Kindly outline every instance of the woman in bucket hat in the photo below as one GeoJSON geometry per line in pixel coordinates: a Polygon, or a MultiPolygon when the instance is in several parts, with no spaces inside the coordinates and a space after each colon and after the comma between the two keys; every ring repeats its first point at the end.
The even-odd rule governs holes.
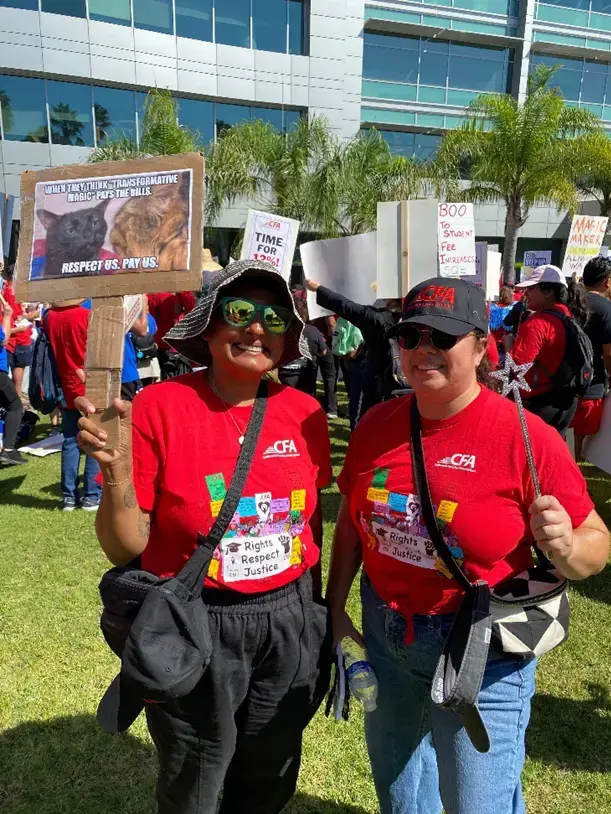
{"type": "MultiPolygon", "coordinates": [[[[238,507],[210,565],[202,592],[210,621],[213,649],[211,663],[193,693],[172,703],[146,705],[147,722],[161,761],[156,795],[160,814],[215,814],[220,799],[221,814],[276,814],[294,794],[300,762],[302,734],[327,689],[330,645],[325,607],[321,604],[320,552],[322,541],[320,491],[331,479],[329,440],[325,414],[313,397],[268,381],[267,406],[252,463],[238,507]]],[[[295,311],[287,284],[272,265],[245,259],[217,272],[196,306],[166,337],[172,348],[206,370],[152,386],[137,396],[132,406],[116,401],[124,437],[119,451],[103,451],[104,433],[86,417],[81,420],[80,445],[100,463],[105,480],[97,521],[97,535],[103,550],[114,564],[124,564],[139,556],[142,568],[160,576],[175,575],[194,552],[199,533],[207,534],[225,497],[264,373],[308,353],[301,340],[303,325],[295,311]]],[[[85,400],[78,405],[84,414],[93,410],[85,400]]]]}
{"type": "MultiPolygon", "coordinates": [[[[516,405],[484,386],[488,321],[483,290],[465,281],[436,278],[414,287],[405,298],[402,319],[391,331],[400,344],[402,369],[415,393],[372,408],[355,428],[338,484],[343,496],[338,518],[327,594],[335,641],[347,636],[363,642],[345,609],[348,593],[361,564],[364,643],[379,683],[377,709],[365,715],[367,745],[382,814],[470,814],[524,814],[520,776],[524,760],[524,740],[533,692],[536,656],[519,658],[488,647],[490,627],[478,641],[479,619],[465,636],[464,652],[481,658],[459,660],[456,650],[439,681],[432,681],[455,619],[467,596],[436,549],[416,483],[411,432],[414,405],[421,425],[423,456],[435,514],[452,561],[461,565],[471,584],[484,579],[492,587],[513,577],[521,586],[528,581],[517,576],[532,566],[532,536],[565,578],[582,579],[603,569],[609,548],[608,531],[594,509],[583,478],[558,433],[533,415],[526,414],[543,497],[535,500],[516,405]],[[481,690],[472,680],[474,661],[480,669],[481,690]]],[[[556,618],[547,617],[541,631],[561,642],[556,618]]],[[[514,631],[529,626],[519,621],[514,631]]]]}

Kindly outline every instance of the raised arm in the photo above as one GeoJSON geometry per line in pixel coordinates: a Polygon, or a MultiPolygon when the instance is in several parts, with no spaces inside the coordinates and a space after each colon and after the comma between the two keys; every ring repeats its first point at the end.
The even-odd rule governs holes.
{"type": "Polygon", "coordinates": [[[367,339],[371,339],[372,331],[376,334],[375,338],[379,339],[386,329],[386,325],[380,313],[370,306],[357,303],[332,290],[327,288],[312,280],[306,280],[305,284],[308,289],[316,293],[317,301],[319,305],[349,321],[359,329],[367,339]]]}

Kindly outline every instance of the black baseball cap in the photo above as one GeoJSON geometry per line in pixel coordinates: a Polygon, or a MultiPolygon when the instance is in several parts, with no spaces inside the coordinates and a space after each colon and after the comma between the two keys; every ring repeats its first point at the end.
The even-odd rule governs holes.
{"type": "Polygon", "coordinates": [[[451,278],[435,277],[420,283],[409,291],[404,300],[401,320],[387,332],[389,338],[400,334],[402,325],[414,323],[437,329],[454,336],[462,336],[476,329],[488,335],[489,325],[488,311],[484,292],[482,288],[461,278],[451,278]]]}

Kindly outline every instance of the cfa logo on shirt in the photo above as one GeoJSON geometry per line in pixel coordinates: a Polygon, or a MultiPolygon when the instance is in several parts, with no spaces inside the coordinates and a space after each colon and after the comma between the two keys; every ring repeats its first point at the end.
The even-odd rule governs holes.
{"type": "Polygon", "coordinates": [[[283,440],[277,440],[264,451],[263,455],[263,459],[282,457],[299,457],[299,453],[296,447],[295,442],[291,439],[285,439],[283,440]]]}
{"type": "Polygon", "coordinates": [[[475,465],[476,459],[475,455],[457,453],[457,454],[443,458],[434,465],[437,467],[441,467],[454,469],[467,472],[475,472],[475,465]]]}

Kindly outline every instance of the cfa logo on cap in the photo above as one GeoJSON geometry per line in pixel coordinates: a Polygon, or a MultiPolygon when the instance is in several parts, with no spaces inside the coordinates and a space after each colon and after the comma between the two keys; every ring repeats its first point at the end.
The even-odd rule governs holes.
{"type": "Polygon", "coordinates": [[[455,289],[440,285],[429,285],[417,294],[415,298],[407,306],[407,308],[418,307],[434,307],[443,308],[451,310],[454,308],[455,298],[455,289]]]}

